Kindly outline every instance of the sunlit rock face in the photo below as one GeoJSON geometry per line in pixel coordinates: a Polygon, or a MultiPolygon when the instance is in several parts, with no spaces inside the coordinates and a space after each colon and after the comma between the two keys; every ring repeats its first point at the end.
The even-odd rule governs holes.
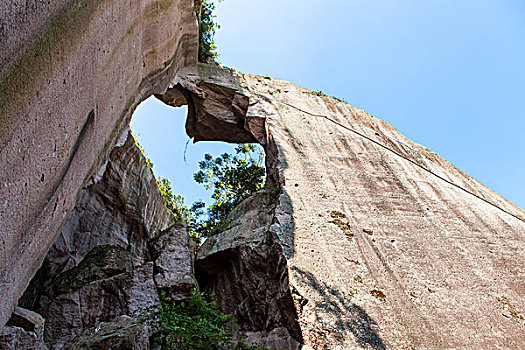
{"type": "MultiPolygon", "coordinates": [[[[525,348],[525,212],[459,170],[436,154],[406,138],[385,122],[334,98],[282,81],[230,71],[213,73],[218,67],[200,66],[200,73],[177,82],[176,88],[191,96],[187,129],[198,140],[209,139],[209,128],[198,125],[232,125],[249,133],[266,148],[270,183],[279,189],[270,206],[264,206],[255,199],[246,200],[242,215],[235,211],[229,219],[233,223],[224,232],[205,243],[198,253],[196,265],[200,286],[225,309],[236,314],[244,329],[254,332],[265,344],[277,344],[267,337],[273,329],[286,328],[281,338],[301,342],[308,348],[434,348],[525,348]],[[274,315],[276,299],[269,296],[293,297],[295,308],[281,308],[282,315],[274,315]],[[270,251],[284,259],[269,258],[270,251]],[[228,90],[221,98],[215,98],[218,92],[228,90]],[[211,108],[225,113],[207,113],[211,108]],[[248,281],[265,281],[255,286],[248,281]],[[245,115],[238,117],[242,106],[245,115]]],[[[295,348],[289,340],[282,348],[295,348]]],[[[227,132],[221,129],[213,137],[227,132]]]]}
{"type": "Polygon", "coordinates": [[[59,0],[55,1],[1,1],[0,6],[0,202],[0,294],[0,326],[4,325],[17,302],[56,238],[74,206],[82,188],[97,180],[96,169],[105,163],[120,135],[125,135],[131,114],[138,103],[152,94],[163,92],[181,69],[194,65],[197,60],[198,32],[194,0],[59,0]]]}
{"type": "Polygon", "coordinates": [[[99,181],[86,187],[82,192],[69,218],[56,241],[47,254],[51,273],[60,273],[78,265],[92,249],[99,245],[109,245],[122,247],[142,258],[149,255],[148,242],[152,239],[161,231],[174,224],[173,214],[167,209],[162,198],[152,170],[137,146],[132,135],[128,134],[123,144],[114,148],[110,154],[109,160],[101,170],[102,175],[99,181]]]}

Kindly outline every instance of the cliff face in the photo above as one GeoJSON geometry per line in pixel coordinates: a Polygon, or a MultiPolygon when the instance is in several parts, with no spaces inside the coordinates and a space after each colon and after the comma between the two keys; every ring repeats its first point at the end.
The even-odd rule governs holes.
{"type": "Polygon", "coordinates": [[[172,223],[151,174],[127,130],[132,111],[139,102],[153,93],[170,105],[188,104],[187,133],[197,141],[258,142],[265,147],[269,187],[240,204],[230,215],[225,231],[207,240],[198,252],[195,267],[199,286],[226,312],[234,312],[247,339],[280,349],[319,348],[524,348],[525,262],[525,213],[432,152],[400,135],[392,126],[338,100],[285,82],[236,72],[210,65],[197,64],[197,24],[193,0],[128,0],[31,2],[14,1],[0,4],[1,21],[0,124],[0,325],[11,319],[0,335],[3,344],[31,344],[35,347],[78,348],[148,349],[150,330],[128,317],[163,290],[177,299],[184,299],[196,284],[192,264],[192,252],[184,226],[172,223]],[[26,289],[47,254],[48,259],[26,289]],[[44,319],[26,308],[38,311],[44,319]]]}
{"type": "MultiPolygon", "coordinates": [[[[525,337],[523,312],[525,284],[525,212],[459,170],[434,153],[404,137],[390,125],[336,99],[281,81],[229,71],[214,72],[214,67],[201,66],[199,74],[180,82],[179,89],[192,96],[187,126],[188,133],[198,139],[222,138],[221,132],[210,133],[216,125],[230,125],[251,135],[266,147],[269,178],[279,191],[263,220],[256,220],[247,213],[264,211],[259,201],[243,210],[245,218],[231,214],[234,227],[207,241],[197,254],[197,269],[201,284],[225,309],[235,312],[246,330],[268,332],[281,327],[295,340],[313,348],[366,347],[377,349],[392,348],[522,348],[525,337]],[[289,296],[293,297],[295,308],[280,307],[285,314],[275,318],[274,305],[289,296]],[[295,322],[285,323],[285,319],[298,319],[299,334],[295,322]],[[266,256],[277,250],[279,259],[266,256]],[[221,262],[221,270],[212,267],[221,262]]],[[[240,131],[236,131],[244,139],[248,138],[240,131]]]]}
{"type": "Polygon", "coordinates": [[[0,138],[0,221],[2,226],[0,237],[0,325],[4,325],[8,317],[56,238],[74,206],[82,188],[97,177],[95,172],[107,159],[119,136],[126,133],[131,115],[137,104],[153,93],[163,92],[181,69],[197,62],[198,30],[193,0],[59,0],[55,1],[3,1],[0,5],[0,138]]]}
{"type": "MultiPolygon", "coordinates": [[[[117,334],[128,332],[122,349],[129,349],[126,345],[135,337],[142,336],[147,340],[137,340],[138,344],[149,343],[150,329],[130,318],[158,299],[162,289],[175,300],[188,298],[192,289],[196,287],[192,263],[192,249],[184,224],[174,222],[173,214],[166,208],[152,172],[132,136],[128,134],[122,145],[115,147],[110,154],[108,163],[100,170],[101,178],[84,189],[70,217],[57,240],[48,253],[44,263],[18,303],[19,307],[36,311],[44,319],[41,337],[31,340],[29,331],[16,336],[15,340],[30,338],[27,342],[33,346],[43,340],[49,349],[74,348],[73,338],[82,335],[78,341],[85,345],[91,343],[111,344],[108,339],[117,340],[111,334],[99,339],[91,335],[91,327],[105,327],[117,334]]],[[[11,329],[0,337],[0,350],[8,343],[1,340],[14,331],[14,327],[5,327],[11,329]]]]}

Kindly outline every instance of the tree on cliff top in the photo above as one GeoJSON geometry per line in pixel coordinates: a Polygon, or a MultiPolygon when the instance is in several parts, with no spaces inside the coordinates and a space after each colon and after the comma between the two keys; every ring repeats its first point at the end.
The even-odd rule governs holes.
{"type": "Polygon", "coordinates": [[[199,62],[207,63],[211,60],[215,60],[218,56],[214,41],[215,31],[221,27],[213,20],[217,17],[213,13],[215,6],[213,0],[202,0],[199,25],[199,56],[198,58],[199,62]]]}

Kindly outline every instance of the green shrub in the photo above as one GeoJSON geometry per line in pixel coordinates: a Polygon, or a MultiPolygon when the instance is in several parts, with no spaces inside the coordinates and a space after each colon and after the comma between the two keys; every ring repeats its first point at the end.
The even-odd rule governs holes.
{"type": "Polygon", "coordinates": [[[230,315],[226,315],[216,309],[215,303],[204,300],[201,293],[193,290],[191,298],[181,303],[176,303],[172,301],[163,293],[158,304],[147,309],[145,315],[146,320],[152,327],[156,341],[162,344],[162,349],[179,349],[183,350],[206,349],[220,349],[227,345],[231,342],[231,336],[229,332],[233,329],[229,324],[235,321],[234,317],[230,315]]]}
{"type": "Polygon", "coordinates": [[[157,184],[167,208],[172,212],[176,221],[182,221],[186,223],[188,233],[192,239],[198,243],[200,243],[200,239],[196,232],[192,228],[194,225],[195,220],[194,215],[190,209],[184,205],[184,198],[180,195],[174,195],[172,189],[170,181],[166,178],[161,178],[157,180],[157,184]]]}
{"type": "Polygon", "coordinates": [[[153,167],[154,165],[152,161],[147,156],[145,151],[139,142],[133,135],[130,128],[130,133],[131,133],[134,140],[135,140],[135,144],[139,150],[146,161],[146,165],[153,171],[153,167]]]}
{"type": "MultiPolygon", "coordinates": [[[[186,206],[182,196],[173,194],[171,183],[167,178],[156,178],[161,195],[168,209],[173,213],[175,220],[185,222],[190,237],[199,244],[202,238],[215,234],[233,208],[243,200],[255,192],[263,188],[265,180],[264,153],[260,146],[252,144],[241,144],[236,147],[234,155],[224,153],[218,157],[214,158],[209,154],[205,155],[203,160],[199,163],[200,171],[194,174],[194,178],[197,183],[203,184],[206,189],[213,190],[212,198],[213,203],[206,208],[205,204],[200,201],[194,203],[190,208],[186,206]]],[[[153,163],[147,158],[140,144],[136,141],[137,145],[146,159],[149,167],[153,168],[153,163]]]]}
{"type": "Polygon", "coordinates": [[[143,320],[149,324],[152,328],[155,340],[161,344],[162,349],[169,350],[175,349],[180,350],[215,350],[224,349],[247,350],[265,350],[259,345],[247,345],[244,341],[234,342],[231,334],[237,329],[231,324],[236,321],[235,316],[222,313],[216,306],[216,303],[207,301],[203,298],[203,294],[194,289],[189,300],[178,303],[174,302],[162,294],[158,304],[147,308],[142,315],[143,320]]]}
{"type": "Polygon", "coordinates": [[[214,41],[215,31],[221,27],[213,21],[216,17],[213,13],[215,6],[213,0],[202,0],[201,5],[199,28],[199,53],[198,58],[199,62],[207,63],[210,60],[215,60],[218,55],[216,51],[216,47],[214,41]]]}

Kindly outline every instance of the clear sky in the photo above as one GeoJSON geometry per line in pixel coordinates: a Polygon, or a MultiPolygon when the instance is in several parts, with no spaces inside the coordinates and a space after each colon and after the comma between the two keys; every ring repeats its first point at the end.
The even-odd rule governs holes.
{"type": "MultiPolygon", "coordinates": [[[[439,154],[465,172],[519,206],[525,209],[525,66],[525,1],[521,0],[289,0],[225,0],[217,5],[217,21],[222,25],[215,38],[221,63],[247,73],[267,75],[342,98],[350,103],[391,124],[407,137],[439,154]]],[[[232,149],[226,145],[201,143],[188,146],[185,163],[183,159],[187,137],[184,132],[185,110],[164,106],[151,98],[138,108],[131,125],[155,165],[156,174],[169,177],[173,181],[175,191],[185,196],[188,204],[207,195],[191,179],[203,154],[211,151],[215,154],[232,149]]]]}

